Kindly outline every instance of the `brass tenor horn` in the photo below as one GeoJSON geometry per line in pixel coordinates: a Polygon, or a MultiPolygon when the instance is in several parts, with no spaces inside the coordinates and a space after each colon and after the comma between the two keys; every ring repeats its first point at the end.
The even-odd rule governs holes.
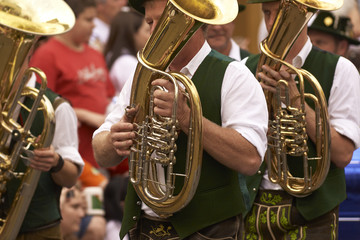
{"type": "Polygon", "coordinates": [[[278,71],[283,64],[298,76],[298,86],[300,94],[296,99],[289,99],[288,88],[287,82],[283,80],[278,81],[276,94],[265,91],[267,101],[270,114],[268,138],[267,163],[270,182],[278,183],[286,191],[293,196],[304,197],[310,194],[321,186],[325,179],[329,170],[330,164],[330,130],[326,99],[321,87],[316,78],[308,72],[302,69],[298,69],[284,61],[293,44],[311,17],[319,10],[334,10],[339,8],[343,5],[343,0],[282,0],[280,6],[279,12],[268,37],[260,44],[261,54],[257,70],[257,72],[261,71],[261,65],[266,64],[278,71]],[[315,156],[309,156],[308,140],[306,132],[305,109],[305,99],[314,102],[316,117],[316,129],[315,156]],[[303,176],[295,176],[289,169],[287,156],[296,157],[301,157],[303,164],[303,176]],[[304,81],[307,79],[314,90],[314,94],[304,93],[304,81]],[[309,167],[309,161],[316,161],[316,168],[309,167]],[[300,100],[300,107],[291,106],[299,98],[300,100]]]}
{"type": "Polygon", "coordinates": [[[177,212],[189,203],[195,193],[200,176],[202,156],[202,112],[200,100],[196,89],[191,80],[184,75],[177,73],[165,71],[176,55],[203,23],[212,24],[224,24],[232,21],[237,15],[237,1],[231,0],[216,1],[212,0],[169,0],[161,17],[155,29],[143,50],[138,53],[138,63],[132,86],[130,104],[138,109],[134,122],[137,126],[137,140],[131,149],[129,168],[130,179],[137,193],[146,205],[159,215],[165,217],[177,212]],[[184,163],[184,172],[174,172],[174,164],[182,164],[183,160],[175,159],[177,132],[176,108],[177,104],[178,81],[184,85],[191,110],[191,119],[188,137],[187,157],[184,163]],[[167,118],[155,115],[153,111],[153,93],[157,87],[151,87],[151,82],[157,78],[165,78],[173,82],[175,89],[175,97],[172,116],[167,118]],[[183,188],[175,190],[175,178],[178,182],[183,182],[183,188]],[[163,171],[163,178],[158,175],[159,169],[163,171]]]}
{"type": "Polygon", "coordinates": [[[0,239],[12,240],[16,238],[37,185],[41,172],[28,167],[25,172],[16,172],[19,160],[25,161],[32,153],[31,149],[50,146],[55,131],[55,114],[51,103],[44,95],[47,85],[46,76],[42,71],[36,68],[28,68],[28,59],[40,36],[49,36],[66,32],[75,24],[75,17],[70,7],[61,0],[0,0],[0,79],[1,83],[0,98],[1,119],[0,133],[0,239]],[[4,201],[7,189],[7,184],[14,179],[19,179],[21,183],[9,208],[5,206],[4,201]],[[34,136],[30,130],[36,115],[39,111],[43,114],[44,123],[40,136],[34,136]],[[43,81],[39,90],[26,86],[29,78],[33,73],[37,73],[43,81]],[[28,112],[28,116],[22,124],[17,121],[21,109],[28,112]],[[22,103],[24,97],[32,98],[33,102],[30,110],[22,103]]]}

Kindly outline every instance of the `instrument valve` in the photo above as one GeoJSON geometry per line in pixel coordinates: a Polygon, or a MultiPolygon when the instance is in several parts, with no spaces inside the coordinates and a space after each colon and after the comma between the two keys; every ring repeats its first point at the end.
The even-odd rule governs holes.
{"type": "Polygon", "coordinates": [[[18,141],[22,140],[21,139],[21,134],[19,130],[18,129],[14,129],[11,134],[12,134],[12,140],[17,142],[18,141]]]}

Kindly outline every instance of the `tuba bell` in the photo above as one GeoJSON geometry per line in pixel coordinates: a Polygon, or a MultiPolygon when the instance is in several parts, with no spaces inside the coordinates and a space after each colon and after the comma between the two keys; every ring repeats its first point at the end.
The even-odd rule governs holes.
{"type": "Polygon", "coordinates": [[[296,74],[298,81],[298,87],[300,95],[294,99],[290,99],[288,91],[288,83],[284,80],[278,80],[275,93],[264,91],[267,102],[269,111],[268,149],[266,155],[269,178],[273,183],[277,183],[286,191],[290,194],[297,197],[303,197],[307,196],[320,187],[326,178],[330,165],[330,130],[326,99],[322,89],[316,78],[310,73],[303,69],[298,69],[284,61],[293,44],[312,16],[319,10],[336,10],[342,6],[344,0],[281,0],[279,11],[272,28],[267,38],[261,42],[260,46],[261,54],[257,69],[257,73],[261,71],[261,65],[266,64],[278,71],[283,65],[287,67],[291,73],[296,74]],[[313,102],[315,107],[316,123],[316,129],[315,156],[309,156],[309,144],[306,132],[306,123],[305,100],[313,102]],[[289,169],[287,156],[300,158],[303,164],[303,176],[296,176],[289,169]],[[304,82],[306,79],[314,90],[314,94],[304,93],[304,82]],[[309,161],[316,161],[315,170],[309,165],[309,161]],[[299,99],[300,101],[300,107],[294,106],[294,102],[299,99]]]}
{"type": "Polygon", "coordinates": [[[137,57],[139,62],[133,80],[130,101],[130,105],[138,110],[134,118],[134,123],[137,127],[136,138],[132,147],[129,159],[129,176],[135,190],[144,203],[150,207],[154,212],[163,217],[170,216],[187,205],[195,193],[200,176],[202,157],[202,110],[200,100],[196,88],[190,79],[183,74],[172,72],[165,72],[172,60],[203,23],[210,24],[224,24],[232,21],[237,16],[237,1],[231,0],[218,1],[210,0],[169,0],[161,17],[154,31],[142,51],[139,51],[137,57]],[[183,172],[174,172],[177,133],[176,111],[178,87],[177,81],[184,85],[191,112],[190,126],[188,135],[186,161],[183,172]],[[153,111],[153,92],[161,86],[151,86],[151,82],[158,78],[166,78],[174,84],[175,90],[172,117],[156,116],[153,111]],[[183,184],[182,188],[175,191],[175,179],[183,184]]]}
{"type": "Polygon", "coordinates": [[[39,180],[41,172],[28,167],[24,172],[18,172],[17,167],[20,160],[26,162],[33,154],[31,150],[50,146],[54,135],[55,127],[55,114],[51,103],[44,95],[47,85],[46,75],[37,68],[28,68],[28,60],[40,36],[50,36],[66,32],[71,29],[75,22],[75,17],[69,6],[63,0],[54,0],[50,1],[42,0],[0,0],[0,49],[1,53],[0,64],[0,79],[1,83],[0,98],[1,121],[0,132],[0,239],[12,240],[16,238],[39,180]],[[5,203],[8,182],[17,179],[21,183],[9,208],[5,203]],[[38,112],[42,113],[44,120],[43,129],[39,136],[35,136],[31,133],[30,129],[38,112]],[[37,73],[41,80],[40,90],[26,86],[33,73],[37,73]],[[26,111],[29,116],[21,123],[17,122],[21,111],[26,111]],[[25,97],[33,100],[31,108],[26,107],[22,102],[25,97]]]}

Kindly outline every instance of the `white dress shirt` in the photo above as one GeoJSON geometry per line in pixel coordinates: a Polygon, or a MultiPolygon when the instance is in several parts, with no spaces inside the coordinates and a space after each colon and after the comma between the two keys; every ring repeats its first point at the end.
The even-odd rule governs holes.
{"type": "Polygon", "coordinates": [[[229,57],[230,57],[238,61],[241,61],[240,51],[240,47],[239,46],[232,38],[231,41],[231,48],[229,53],[229,57]]]}

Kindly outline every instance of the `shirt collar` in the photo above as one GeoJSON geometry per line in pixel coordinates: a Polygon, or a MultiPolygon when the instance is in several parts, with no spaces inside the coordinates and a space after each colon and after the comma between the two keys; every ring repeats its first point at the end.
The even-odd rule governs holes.
{"type": "Polygon", "coordinates": [[[231,49],[229,54],[229,58],[230,57],[234,59],[239,61],[241,60],[240,57],[241,57],[240,54],[240,48],[238,44],[232,39],[231,40],[231,49]]]}
{"type": "Polygon", "coordinates": [[[202,62],[209,53],[210,53],[211,49],[209,44],[208,44],[206,40],[203,45],[199,51],[186,66],[183,67],[180,72],[184,74],[190,78],[191,79],[195,73],[197,69],[202,62]]]}
{"type": "Polygon", "coordinates": [[[94,18],[94,23],[95,25],[100,27],[101,28],[106,29],[106,30],[110,28],[109,24],[105,23],[104,21],[99,18],[94,18]]]}
{"type": "Polygon", "coordinates": [[[304,63],[312,48],[312,44],[309,37],[308,37],[306,42],[304,46],[296,57],[293,59],[292,64],[293,66],[297,68],[301,68],[304,64],[304,63]]]}

